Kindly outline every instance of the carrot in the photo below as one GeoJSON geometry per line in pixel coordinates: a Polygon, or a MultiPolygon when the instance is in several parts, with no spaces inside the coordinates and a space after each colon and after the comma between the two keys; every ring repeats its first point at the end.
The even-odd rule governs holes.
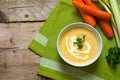
{"type": "Polygon", "coordinates": [[[97,9],[100,9],[90,0],[83,0],[85,4],[89,5],[97,9]]]}
{"type": "Polygon", "coordinates": [[[81,14],[81,15],[86,23],[90,24],[91,26],[95,27],[96,23],[96,22],[93,16],[90,15],[86,13],[79,9],[78,9],[81,14]]]}
{"type": "Polygon", "coordinates": [[[98,19],[98,22],[105,34],[108,38],[112,38],[113,36],[113,31],[111,27],[107,22],[106,20],[98,19]]]}
{"type": "MultiPolygon", "coordinates": [[[[114,37],[113,36],[113,32],[112,28],[108,22],[106,21],[108,20],[105,20],[97,18],[99,24],[102,29],[107,37],[110,38],[114,37]]],[[[90,0],[84,0],[85,3],[97,9],[100,9],[90,0]]]]}
{"type": "Polygon", "coordinates": [[[88,14],[87,14],[79,9],[80,12],[85,22],[89,24],[94,27],[95,27],[96,23],[96,22],[93,16],[92,16],[88,14]]]}
{"type": "Polygon", "coordinates": [[[79,9],[80,12],[85,22],[93,26],[94,28],[96,24],[96,22],[93,16],[90,15],[86,13],[79,9]]]}
{"type": "Polygon", "coordinates": [[[75,6],[88,14],[89,14],[98,18],[107,20],[111,18],[111,14],[107,12],[103,11],[99,9],[97,9],[85,4],[83,1],[84,0],[73,0],[73,3],[75,6]]]}
{"type": "Polygon", "coordinates": [[[92,1],[90,0],[83,0],[84,3],[90,5],[92,4],[92,1]]]}

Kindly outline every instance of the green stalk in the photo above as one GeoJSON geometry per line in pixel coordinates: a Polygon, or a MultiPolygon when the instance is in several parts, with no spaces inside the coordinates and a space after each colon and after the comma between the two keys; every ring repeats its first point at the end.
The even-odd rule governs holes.
{"type": "MultiPolygon", "coordinates": [[[[111,9],[113,13],[114,18],[117,26],[118,36],[119,41],[120,39],[120,16],[119,5],[117,0],[108,0],[110,1],[111,9]]],[[[119,42],[118,47],[120,47],[120,43],[119,42]]]]}
{"type": "Polygon", "coordinates": [[[118,32],[116,28],[117,26],[115,24],[111,23],[115,36],[117,44],[117,45],[120,49],[120,36],[119,38],[118,32]]]}
{"type": "MultiPolygon", "coordinates": [[[[105,2],[106,0],[105,1],[103,0],[104,2],[102,2],[102,0],[99,0],[99,1],[105,9],[109,13],[113,15],[111,11],[111,9],[110,10],[111,7],[108,2],[105,2]]],[[[113,23],[113,25],[116,25],[114,18],[112,15],[111,22],[113,23]]],[[[108,0],[107,0],[108,1],[108,0]]]]}
{"type": "Polygon", "coordinates": [[[112,17],[110,21],[115,35],[115,37],[118,47],[120,47],[120,39],[118,34],[120,34],[118,32],[117,25],[114,18],[113,14],[111,10],[112,9],[108,0],[99,0],[99,1],[108,13],[112,14],[112,17]]]}
{"type": "Polygon", "coordinates": [[[119,12],[120,10],[120,3],[119,5],[119,12]]]}

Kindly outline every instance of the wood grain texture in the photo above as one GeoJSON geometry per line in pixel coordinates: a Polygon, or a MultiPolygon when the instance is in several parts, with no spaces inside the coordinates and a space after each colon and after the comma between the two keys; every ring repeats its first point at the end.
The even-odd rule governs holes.
{"type": "Polygon", "coordinates": [[[55,6],[57,4],[58,0],[0,0],[0,80],[51,80],[51,79],[38,75],[37,74],[37,70],[40,60],[41,57],[35,54],[35,53],[28,49],[28,46],[33,38],[49,15],[55,6]]]}
{"type": "Polygon", "coordinates": [[[33,52],[28,49],[28,46],[31,41],[40,28],[43,24],[43,22],[36,22],[32,23],[7,23],[9,24],[0,23],[0,80],[46,80],[48,79],[37,75],[37,68],[39,64],[40,60],[40,56],[37,55],[33,52]]]}
{"type": "Polygon", "coordinates": [[[1,41],[0,45],[0,49],[9,48],[16,48],[23,49],[27,49],[27,47],[28,45],[26,44],[29,44],[31,39],[32,39],[35,34],[36,33],[37,33],[43,23],[44,22],[38,22],[36,23],[7,23],[9,24],[5,23],[7,24],[1,23],[0,24],[0,43],[1,41]]]}
{"type": "Polygon", "coordinates": [[[46,20],[46,19],[56,4],[57,4],[58,0],[0,0],[0,15],[1,17],[0,22],[12,22],[27,21],[42,21],[46,20]]]}

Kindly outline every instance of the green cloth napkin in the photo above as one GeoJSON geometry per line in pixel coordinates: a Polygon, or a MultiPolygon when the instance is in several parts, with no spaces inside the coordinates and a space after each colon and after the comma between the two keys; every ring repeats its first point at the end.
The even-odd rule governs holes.
{"type": "Polygon", "coordinates": [[[60,0],[48,18],[45,23],[36,35],[28,47],[32,50],[37,54],[43,57],[40,62],[40,66],[38,68],[38,74],[51,78],[57,80],[103,80],[101,79],[108,80],[119,80],[120,78],[120,67],[118,64],[116,68],[111,67],[107,62],[105,58],[105,57],[108,53],[108,49],[111,47],[116,46],[115,39],[108,39],[104,34],[98,24],[95,28],[99,31],[103,41],[103,47],[102,52],[98,60],[94,63],[86,67],[75,67],[71,66],[63,61],[58,54],[57,48],[56,47],[56,43],[59,32],[67,25],[74,22],[83,22],[82,18],[79,12],[72,4],[72,0],[60,0]]]}

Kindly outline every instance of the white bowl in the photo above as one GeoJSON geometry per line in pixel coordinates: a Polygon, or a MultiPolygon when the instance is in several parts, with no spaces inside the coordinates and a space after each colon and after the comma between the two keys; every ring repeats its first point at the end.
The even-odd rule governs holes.
{"type": "Polygon", "coordinates": [[[57,49],[60,56],[65,62],[73,66],[80,67],[88,66],[89,65],[95,62],[99,57],[101,53],[102,49],[102,41],[101,37],[99,33],[95,28],[88,24],[80,22],[76,22],[71,24],[70,24],[66,26],[65,27],[59,34],[57,40],[57,49]],[[96,37],[98,41],[98,50],[95,57],[91,60],[86,63],[82,64],[79,64],[73,63],[66,59],[66,57],[64,57],[61,51],[60,46],[60,41],[63,34],[70,29],[76,27],[74,26],[86,28],[92,32],[93,32],[93,33],[96,37]]]}

